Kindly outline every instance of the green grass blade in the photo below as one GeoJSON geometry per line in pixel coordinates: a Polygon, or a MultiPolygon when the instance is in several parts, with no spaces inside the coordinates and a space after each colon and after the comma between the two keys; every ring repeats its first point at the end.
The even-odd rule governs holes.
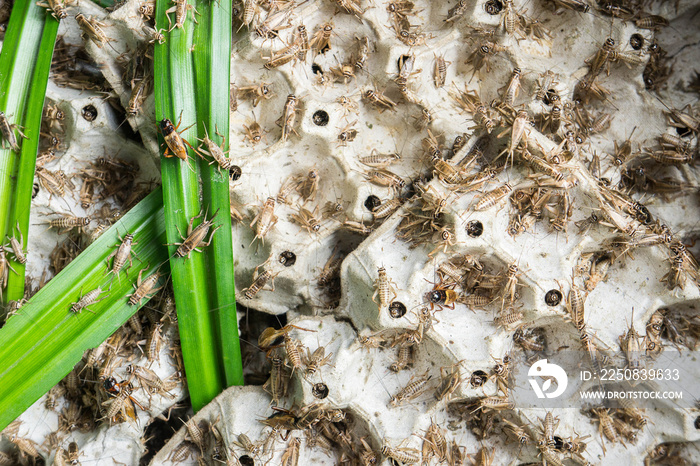
{"type": "MultiPolygon", "coordinates": [[[[22,218],[21,227],[26,240],[35,163],[45,91],[58,24],[56,20],[46,14],[45,9],[37,6],[35,0],[18,0],[14,5],[0,56],[0,110],[4,111],[10,122],[24,126],[24,133],[30,138],[22,140],[17,134],[18,143],[21,148],[21,155],[9,149],[0,149],[0,239],[4,243],[7,233],[11,235],[18,219],[22,218]]],[[[12,266],[18,273],[13,275],[9,299],[18,299],[23,295],[24,277],[24,268],[14,261],[12,266]]],[[[8,299],[8,293],[3,292],[4,301],[8,299]]],[[[3,137],[3,144],[8,145],[3,137]]]]}
{"type": "MultiPolygon", "coordinates": [[[[191,401],[195,410],[200,409],[230,384],[243,382],[233,292],[233,263],[227,174],[220,174],[188,149],[190,158],[187,163],[176,158],[163,159],[161,164],[167,238],[173,255],[192,218],[207,211],[210,218],[218,209],[214,227],[220,226],[211,245],[202,253],[194,252],[186,259],[172,257],[171,267],[183,354],[191,401]]],[[[229,73],[213,68],[229,66],[231,4],[230,0],[209,5],[208,1],[197,2],[195,6],[200,14],[196,16],[199,24],[195,25],[190,12],[183,28],[174,28],[167,36],[165,44],[155,46],[155,95],[157,120],[168,118],[175,122],[182,111],[182,126],[196,125],[181,134],[184,139],[195,144],[197,135],[203,139],[205,125],[213,139],[216,127],[227,133],[229,73]],[[215,41],[222,41],[224,45],[213,46],[215,41]],[[223,97],[218,88],[227,90],[223,97]]],[[[159,0],[156,9],[157,28],[170,28],[165,11],[173,4],[166,0],[159,0]]]]}
{"type": "MultiPolygon", "coordinates": [[[[29,226],[30,212],[40,132],[45,96],[51,64],[59,23],[47,13],[46,20],[31,81],[24,120],[24,133],[29,138],[22,143],[16,182],[7,228],[7,235],[17,234],[14,226],[19,225],[21,236],[24,240],[22,245],[26,251],[29,226]]],[[[25,265],[20,263],[15,260],[11,260],[11,264],[16,273],[11,273],[8,280],[7,295],[7,300],[20,300],[24,297],[25,275],[25,265]]]]}
{"type": "MultiPolygon", "coordinates": [[[[210,281],[218,316],[219,338],[222,348],[223,362],[227,385],[242,385],[243,381],[235,302],[234,271],[230,209],[229,180],[228,173],[219,169],[216,165],[200,165],[202,170],[202,188],[205,199],[209,198],[211,203],[210,211],[221,211],[221,228],[214,237],[211,248],[205,251],[206,261],[215,266],[210,268],[215,278],[210,281]]],[[[195,75],[197,82],[209,82],[207,92],[199,92],[196,96],[197,107],[200,114],[206,115],[206,128],[210,138],[221,146],[222,137],[215,132],[225,135],[229,134],[229,96],[231,33],[231,0],[217,2],[199,2],[203,19],[195,30],[195,43],[205,45],[194,49],[195,75]]],[[[204,127],[198,127],[201,139],[204,127]]]]}
{"type": "Polygon", "coordinates": [[[0,431],[66,375],[81,358],[85,350],[98,346],[130,318],[147,299],[138,306],[129,306],[127,296],[133,292],[139,271],[143,270],[143,279],[157,270],[166,278],[168,270],[167,248],[163,247],[165,232],[161,190],[157,189],[142,201],[102,235],[23,306],[16,315],[11,317],[0,331],[0,406],[0,431]],[[126,232],[134,234],[136,243],[132,249],[135,254],[128,276],[122,271],[118,277],[106,274],[108,268],[107,257],[115,251],[126,232]],[[99,286],[107,291],[101,295],[101,301],[88,307],[94,314],[86,310],[76,315],[69,310],[80,297],[99,286]]]}

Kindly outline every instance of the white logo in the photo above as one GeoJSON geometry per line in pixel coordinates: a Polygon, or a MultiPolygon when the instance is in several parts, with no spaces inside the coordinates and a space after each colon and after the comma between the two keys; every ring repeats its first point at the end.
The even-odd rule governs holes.
{"type": "Polygon", "coordinates": [[[530,368],[527,376],[539,378],[545,378],[541,388],[535,378],[528,379],[538,398],[555,398],[561,395],[566,389],[568,382],[568,378],[566,373],[559,365],[547,362],[547,359],[541,359],[534,363],[530,368]],[[551,388],[552,382],[553,378],[557,386],[556,390],[550,393],[547,392],[551,388]]]}

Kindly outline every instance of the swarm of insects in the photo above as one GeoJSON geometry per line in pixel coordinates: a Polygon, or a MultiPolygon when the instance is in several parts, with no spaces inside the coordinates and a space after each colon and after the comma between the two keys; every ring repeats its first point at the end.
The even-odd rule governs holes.
{"type": "MultiPolygon", "coordinates": [[[[36,9],[83,34],[82,45],[61,40],[56,44],[48,97],[38,136],[22,127],[27,123],[14,110],[0,109],[0,131],[8,169],[28,163],[27,149],[39,144],[30,230],[24,222],[7,224],[0,250],[0,293],[16,294],[18,277],[26,267],[31,278],[24,297],[11,296],[1,319],[12,323],[34,318],[31,294],[113,227],[107,249],[91,248],[105,270],[100,282],[72,288],[66,305],[57,310],[71,326],[99,318],[106,301],[136,311],[106,342],[88,350],[82,360],[38,405],[54,412],[37,422],[59,430],[39,439],[27,416],[23,424],[7,427],[0,465],[53,460],[56,464],[137,463],[122,456],[127,448],[109,448],[114,457],[92,458],[93,449],[77,437],[119,423],[121,432],[138,432],[148,425],[142,451],[160,448],[146,436],[183,431],[153,460],[203,464],[692,464],[696,406],[624,401],[584,407],[581,401],[566,398],[578,416],[536,408],[516,395],[533,387],[516,379],[542,359],[559,364],[560,354],[576,352],[576,367],[566,370],[598,372],[589,388],[613,389],[600,375],[656,369],[665,359],[696,355],[700,324],[691,304],[696,301],[700,275],[695,257],[698,136],[697,80],[684,64],[698,62],[698,49],[686,29],[694,11],[689,2],[547,0],[234,1],[230,82],[224,83],[232,124],[227,135],[199,114],[154,115],[152,97],[166,74],[154,67],[162,51],[184,38],[192,55],[207,45],[201,42],[218,2],[171,0],[157,15],[151,0],[99,12],[75,1],[41,0],[36,9]],[[229,183],[244,389],[229,397],[246,408],[246,417],[202,407],[191,419],[184,399],[185,362],[192,363],[178,342],[178,317],[185,329],[190,311],[174,305],[184,290],[171,290],[168,264],[148,264],[139,259],[145,243],[124,214],[156,187],[159,171],[147,154],[160,144],[190,168],[212,166],[217,176],[210,182],[229,183]],[[38,258],[49,263],[46,274],[36,274],[38,258]],[[117,296],[115,286],[125,280],[130,291],[117,296]],[[69,99],[61,93],[62,86],[81,91],[69,99]],[[94,140],[104,139],[106,150],[94,150],[94,140]],[[52,252],[41,248],[48,237],[52,252]]],[[[216,254],[222,214],[192,212],[178,219],[181,239],[169,246],[170,262],[187,266],[216,254]]],[[[559,385],[546,375],[536,380],[546,392],[559,385]]],[[[0,33],[12,2],[0,5],[0,33]]],[[[198,374],[188,365],[187,377],[194,388],[198,374]]],[[[202,180],[200,195],[208,195],[209,180],[202,180]]],[[[648,388],[632,381],[628,390],[648,388]]]]}

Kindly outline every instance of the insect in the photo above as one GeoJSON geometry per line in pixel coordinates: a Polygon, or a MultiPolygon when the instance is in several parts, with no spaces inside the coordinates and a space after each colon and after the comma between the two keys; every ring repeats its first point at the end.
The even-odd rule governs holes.
{"type": "Polygon", "coordinates": [[[298,59],[303,62],[306,62],[306,56],[310,46],[308,38],[308,34],[306,28],[303,24],[300,24],[294,33],[294,36],[292,42],[299,44],[300,48],[298,54],[298,59]]]}
{"type": "Polygon", "coordinates": [[[268,282],[270,282],[270,291],[275,291],[274,284],[274,279],[280,272],[274,273],[264,268],[267,262],[257,266],[254,270],[253,283],[249,287],[242,290],[242,292],[247,299],[253,299],[259,291],[264,289],[268,282]],[[263,266],[263,272],[259,274],[258,269],[263,266]]]}
{"type": "Polygon", "coordinates": [[[443,306],[451,309],[455,309],[455,303],[458,299],[458,293],[453,290],[455,284],[451,284],[446,286],[440,283],[434,285],[433,289],[427,294],[428,302],[432,311],[436,305],[438,310],[442,310],[443,306]]]}
{"type": "Polygon", "coordinates": [[[289,94],[285,103],[283,115],[279,121],[282,120],[282,130],[281,141],[287,141],[291,132],[297,134],[294,128],[298,111],[298,108],[300,101],[294,94],[289,94]]]}
{"type": "MultiPolygon", "coordinates": [[[[132,80],[132,87],[129,101],[126,110],[128,116],[136,116],[140,110],[148,94],[150,83],[150,79],[144,78],[135,83],[132,80]]],[[[164,36],[160,36],[164,41],[164,36]]],[[[155,39],[160,41],[158,38],[155,39]]]]}
{"type": "Polygon", "coordinates": [[[587,82],[592,82],[600,73],[605,65],[608,64],[607,74],[609,75],[609,63],[612,59],[616,51],[614,47],[616,42],[612,38],[608,37],[602,46],[591,59],[586,60],[586,62],[589,66],[589,71],[587,75],[583,80],[587,82]]]}
{"type": "Polygon", "coordinates": [[[664,310],[659,309],[652,314],[646,326],[647,338],[653,340],[660,342],[660,336],[663,329],[664,317],[664,310]]]}
{"type": "Polygon", "coordinates": [[[48,222],[50,228],[54,228],[59,229],[59,234],[65,233],[75,228],[77,228],[79,232],[82,232],[84,227],[88,226],[92,220],[87,217],[77,217],[72,215],[64,214],[60,218],[53,219],[48,222]]]}
{"type": "MultiPolygon", "coordinates": [[[[522,312],[511,306],[504,307],[498,314],[494,322],[499,326],[505,328],[512,325],[519,323],[522,319],[524,315],[522,312]]],[[[515,334],[514,336],[514,342],[515,340],[515,334]]]]}
{"type": "Polygon", "coordinates": [[[604,453],[606,452],[605,446],[602,440],[604,435],[611,443],[616,443],[621,440],[615,427],[613,419],[608,409],[599,408],[597,409],[592,409],[591,412],[597,416],[599,423],[599,433],[601,437],[601,443],[604,453]]]}
{"type": "Polygon", "coordinates": [[[45,2],[36,2],[37,5],[43,7],[47,9],[47,11],[51,11],[52,16],[58,21],[67,17],[66,6],[69,3],[61,0],[48,0],[45,2]]]}
{"type": "Polygon", "coordinates": [[[378,206],[372,210],[372,214],[375,220],[379,220],[388,217],[394,213],[397,209],[401,207],[405,200],[401,198],[393,198],[384,201],[378,206]]]}
{"type": "Polygon", "coordinates": [[[516,438],[522,447],[523,446],[528,445],[531,440],[530,436],[524,428],[505,419],[502,421],[506,424],[504,429],[508,429],[516,438]]]}
{"type": "Polygon", "coordinates": [[[288,387],[289,377],[285,369],[283,357],[275,350],[270,358],[271,364],[270,377],[263,386],[264,389],[269,390],[272,397],[272,405],[277,406],[281,398],[285,397],[287,392],[288,387]]]}
{"type": "Polygon", "coordinates": [[[363,235],[368,236],[374,231],[374,227],[366,225],[364,223],[347,220],[343,223],[343,227],[353,232],[363,235]]]}
{"type": "Polygon", "coordinates": [[[469,5],[469,3],[465,0],[458,0],[457,4],[449,10],[447,16],[443,21],[447,23],[455,21],[462,17],[465,13],[469,5]]]}
{"type": "Polygon", "coordinates": [[[451,366],[440,368],[441,377],[441,381],[434,394],[435,398],[439,401],[447,398],[448,400],[460,384],[462,380],[459,367],[461,363],[461,361],[451,366]]]}
{"type": "Polygon", "coordinates": [[[143,271],[148,269],[148,267],[140,270],[135,287],[136,288],[133,294],[129,295],[128,305],[140,305],[141,301],[150,294],[155,293],[163,287],[155,287],[160,277],[160,273],[157,271],[150,275],[144,280],[142,280],[143,271]]]}
{"type": "Polygon", "coordinates": [[[610,60],[612,62],[623,62],[629,69],[632,66],[639,66],[647,64],[647,56],[641,51],[617,51],[617,50],[612,53],[610,60]]]}
{"type": "Polygon", "coordinates": [[[345,209],[344,205],[339,201],[334,202],[332,201],[327,201],[323,208],[321,212],[321,218],[324,219],[335,218],[339,215],[343,213],[345,209]]]}
{"type": "Polygon", "coordinates": [[[543,438],[537,442],[542,447],[554,448],[556,444],[554,437],[555,433],[555,430],[558,425],[559,421],[555,423],[555,419],[551,411],[547,411],[544,420],[541,420],[542,426],[543,438]]]}
{"type": "Polygon", "coordinates": [[[97,303],[101,301],[97,299],[104,291],[99,287],[97,288],[87,293],[80,298],[78,302],[72,303],[70,311],[74,313],[74,314],[78,314],[84,309],[94,314],[95,313],[86,307],[97,303]]]}
{"type": "Polygon", "coordinates": [[[411,76],[420,72],[422,70],[412,71],[415,63],[415,55],[404,55],[399,58],[398,62],[399,72],[397,76],[394,80],[400,89],[406,89],[408,84],[408,80],[411,76]]]}
{"type": "Polygon", "coordinates": [[[195,219],[200,217],[202,214],[192,217],[189,222],[187,232],[187,237],[182,236],[181,232],[179,232],[181,237],[184,241],[181,243],[175,243],[171,246],[178,246],[174,256],[189,258],[192,251],[203,252],[198,248],[210,245],[214,234],[222,226],[220,225],[212,230],[208,242],[204,240],[214,222],[214,219],[218,213],[218,209],[209,220],[206,220],[206,212],[204,215],[204,221],[193,229],[192,226],[195,219]]]}
{"type": "Polygon", "coordinates": [[[133,386],[125,380],[119,383],[124,386],[116,396],[102,403],[102,404],[106,409],[104,419],[108,419],[110,423],[115,422],[121,422],[119,418],[133,420],[137,419],[135,406],[139,406],[143,410],[145,410],[142,405],[131,396],[133,390],[133,386]]]}
{"type": "Polygon", "coordinates": [[[464,269],[459,265],[462,263],[461,256],[457,256],[447,261],[443,262],[438,266],[437,273],[439,275],[441,282],[448,285],[455,284],[460,284],[468,271],[464,269]]]}
{"type": "Polygon", "coordinates": [[[431,423],[423,438],[422,453],[423,462],[434,456],[440,462],[445,462],[447,458],[447,442],[442,429],[431,419],[431,423]]]}
{"type": "Polygon", "coordinates": [[[295,176],[292,180],[295,189],[304,201],[314,200],[317,192],[320,179],[319,172],[315,169],[310,169],[306,175],[301,174],[295,176]]]}
{"type": "Polygon", "coordinates": [[[337,138],[338,142],[338,146],[346,146],[348,142],[352,142],[356,137],[358,133],[357,129],[352,128],[358,121],[354,121],[356,122],[350,123],[343,128],[337,138]]]}
{"type": "Polygon", "coordinates": [[[412,464],[416,463],[420,461],[420,453],[418,450],[410,448],[405,448],[391,447],[385,444],[381,448],[381,453],[387,457],[397,461],[402,464],[412,464]]]}
{"type": "Polygon", "coordinates": [[[508,164],[508,159],[510,159],[512,166],[514,153],[519,146],[521,142],[524,142],[525,147],[527,147],[527,139],[530,133],[529,116],[526,110],[519,110],[510,129],[506,128],[498,137],[502,137],[510,132],[510,140],[508,148],[504,149],[499,156],[507,152],[506,167],[508,164]]]}
{"type": "Polygon", "coordinates": [[[693,152],[679,152],[675,150],[661,150],[657,151],[651,151],[645,152],[658,163],[669,165],[677,165],[679,166],[693,162],[694,158],[695,158],[693,152]]]}
{"type": "Polygon", "coordinates": [[[274,96],[271,83],[261,82],[260,84],[240,87],[235,89],[235,94],[241,98],[252,98],[253,102],[253,107],[256,107],[262,99],[268,100],[274,96]]]}
{"type": "MultiPolygon", "coordinates": [[[[203,143],[198,148],[199,152],[196,152],[201,155],[202,153],[211,156],[214,160],[208,163],[211,164],[215,163],[218,165],[220,170],[228,171],[232,168],[233,164],[232,160],[225,156],[229,152],[224,150],[226,138],[224,136],[221,146],[217,145],[214,141],[209,138],[207,130],[205,125],[205,137],[202,139],[197,139],[203,143]],[[204,146],[207,149],[203,149],[204,146]]],[[[216,134],[222,137],[217,130],[216,134]]]]}
{"type": "Polygon", "coordinates": [[[12,267],[7,259],[5,250],[0,248],[0,297],[2,297],[2,289],[6,288],[8,282],[10,269],[11,270],[16,273],[17,273],[12,267]]]}
{"type": "Polygon", "coordinates": [[[385,110],[389,110],[394,111],[397,104],[382,94],[377,91],[372,89],[367,89],[362,94],[362,99],[372,105],[379,110],[380,113],[385,110]]]}
{"type": "Polygon", "coordinates": [[[682,256],[676,255],[671,260],[671,266],[670,271],[660,280],[667,283],[668,289],[673,290],[676,288],[684,289],[685,282],[684,267],[683,269],[684,260],[682,256]]]}
{"type": "Polygon", "coordinates": [[[330,40],[333,33],[333,24],[330,22],[322,24],[320,29],[316,32],[314,34],[309,42],[309,47],[317,53],[315,54],[325,53],[326,51],[331,49],[331,44],[330,40]]]}
{"type": "Polygon", "coordinates": [[[575,326],[581,333],[585,328],[585,301],[586,297],[574,282],[574,278],[572,274],[572,284],[566,299],[566,307],[575,326]]]}
{"type": "Polygon", "coordinates": [[[516,27],[519,24],[518,20],[522,17],[516,11],[512,0],[506,0],[502,2],[503,4],[503,10],[501,19],[501,23],[503,27],[507,34],[514,34],[516,27]]]}
{"type": "Polygon", "coordinates": [[[375,149],[373,149],[370,155],[361,157],[359,158],[359,162],[363,164],[373,168],[384,169],[390,165],[400,160],[401,158],[400,154],[396,153],[380,153],[375,149]]]}
{"type": "Polygon", "coordinates": [[[285,333],[283,337],[284,339],[284,344],[287,355],[287,359],[292,367],[292,375],[296,369],[302,370],[303,363],[302,356],[304,347],[300,341],[292,338],[289,333],[285,333]]]}
{"type": "Polygon", "coordinates": [[[299,452],[301,441],[297,438],[292,438],[289,442],[287,447],[282,455],[281,460],[281,466],[297,466],[299,459],[299,452]]]}
{"type": "Polygon", "coordinates": [[[338,6],[340,8],[346,12],[355,16],[359,19],[360,15],[361,17],[365,11],[362,7],[361,9],[360,0],[333,0],[338,6]]]}
{"type": "Polygon", "coordinates": [[[346,96],[341,96],[336,99],[336,102],[340,104],[343,110],[344,115],[342,116],[347,117],[351,113],[357,114],[359,109],[358,103],[350,98],[346,96]]]}
{"type": "Polygon", "coordinates": [[[36,163],[37,169],[41,168],[48,163],[52,162],[57,158],[55,150],[50,148],[46,150],[41,152],[37,156],[37,161],[36,163]]]}
{"type": "Polygon", "coordinates": [[[642,344],[640,336],[637,333],[634,327],[634,309],[632,315],[632,322],[627,332],[619,337],[619,343],[622,350],[628,363],[627,368],[634,370],[640,370],[642,365],[641,356],[641,348],[642,344]]]}
{"type": "Polygon", "coordinates": [[[433,112],[427,108],[422,108],[420,113],[418,117],[413,117],[415,120],[413,125],[416,130],[421,131],[425,129],[433,122],[434,118],[433,112]]]}
{"type": "Polygon", "coordinates": [[[547,94],[553,87],[556,82],[557,75],[553,72],[551,70],[547,70],[544,74],[540,75],[540,84],[537,92],[535,96],[537,100],[545,100],[547,94]]]}
{"type": "Polygon", "coordinates": [[[671,134],[667,133],[663,133],[658,137],[659,141],[663,149],[674,149],[678,152],[682,153],[689,152],[691,147],[691,141],[687,141],[678,136],[671,134]]]}
{"type": "Polygon", "coordinates": [[[635,444],[637,440],[637,429],[636,429],[620,419],[616,418],[613,418],[614,427],[617,431],[620,436],[624,438],[630,443],[635,444]]]}
{"type": "Polygon", "coordinates": [[[356,37],[356,39],[358,46],[357,54],[353,53],[350,60],[354,67],[359,70],[365,70],[367,60],[369,56],[370,50],[370,44],[369,39],[366,35],[360,38],[356,37]]]}
{"type": "Polygon", "coordinates": [[[201,451],[204,449],[205,442],[204,433],[204,429],[208,429],[208,423],[205,421],[200,421],[198,424],[193,417],[184,422],[189,438],[201,451]]]}
{"type": "Polygon", "coordinates": [[[249,142],[254,146],[258,144],[262,139],[263,135],[263,131],[261,127],[257,121],[252,121],[249,126],[244,124],[243,127],[245,131],[245,139],[249,142]]]}
{"type": "Polygon", "coordinates": [[[476,403],[477,408],[471,412],[475,412],[481,410],[495,410],[495,411],[507,409],[512,409],[514,405],[507,396],[488,396],[477,399],[479,400],[476,403]]]}
{"type": "Polygon", "coordinates": [[[376,169],[365,172],[365,176],[370,182],[379,186],[388,187],[395,191],[399,190],[405,186],[406,182],[399,176],[385,169],[376,169]]]}
{"type": "Polygon", "coordinates": [[[183,28],[186,20],[188,11],[192,11],[192,19],[197,25],[198,23],[194,14],[200,14],[193,5],[188,3],[187,0],[173,0],[174,6],[166,10],[165,14],[169,24],[168,32],[172,31],[175,28],[183,28]],[[175,12],[175,24],[173,24],[169,15],[175,12]]]}
{"type": "MultiPolygon", "coordinates": [[[[10,147],[14,152],[19,153],[20,149],[14,132],[15,128],[20,135],[20,136],[26,139],[27,137],[19,130],[18,125],[10,123],[7,117],[4,112],[0,111],[0,131],[4,139],[8,143],[10,147]]],[[[1,148],[5,148],[4,142],[1,148]]]]}
{"type": "Polygon", "coordinates": [[[127,234],[123,239],[120,238],[121,243],[116,251],[109,255],[106,260],[109,261],[113,256],[114,258],[112,269],[108,272],[118,275],[120,271],[128,260],[130,266],[132,265],[131,250],[132,246],[139,243],[133,241],[135,235],[131,234],[127,234]]]}
{"type": "Polygon", "coordinates": [[[291,5],[280,6],[278,3],[275,8],[270,9],[264,21],[259,24],[260,25],[254,29],[257,35],[266,39],[274,39],[278,37],[279,30],[293,27],[289,18],[293,10],[291,5]],[[285,21],[288,23],[285,25],[285,21]]]}
{"type": "Polygon", "coordinates": [[[3,246],[4,250],[8,252],[12,251],[14,255],[17,262],[21,264],[26,264],[27,260],[27,256],[23,249],[24,240],[18,221],[16,227],[19,233],[20,237],[19,241],[15,236],[9,237],[8,235],[10,251],[7,245],[3,246]]]}
{"type": "Polygon", "coordinates": [[[252,442],[249,437],[245,434],[239,434],[237,438],[238,441],[233,443],[242,448],[248,453],[254,456],[259,456],[262,452],[262,444],[252,442]]]}
{"type": "Polygon", "coordinates": [[[503,198],[507,196],[512,192],[512,186],[508,183],[506,183],[500,187],[488,192],[484,193],[479,199],[476,204],[474,208],[476,212],[486,210],[494,206],[500,202],[503,198]]]}
{"type": "Polygon", "coordinates": [[[514,68],[508,85],[504,88],[503,101],[506,105],[513,106],[516,99],[519,93],[521,86],[520,80],[521,80],[522,73],[521,68],[514,68]]]}
{"type": "Polygon", "coordinates": [[[635,24],[638,28],[656,30],[669,25],[669,21],[665,18],[661,16],[657,15],[648,15],[635,19],[635,24]]]}
{"type": "Polygon", "coordinates": [[[294,43],[276,52],[272,53],[271,57],[262,57],[267,59],[264,67],[269,70],[289,63],[293,60],[298,60],[301,52],[302,52],[302,47],[300,43],[294,43]]]}
{"type": "Polygon", "coordinates": [[[564,464],[557,453],[555,449],[552,448],[545,445],[546,446],[539,446],[539,451],[538,455],[542,455],[543,464],[554,466],[564,466],[564,464]]]}
{"type": "Polygon", "coordinates": [[[464,63],[467,64],[471,64],[473,68],[472,78],[478,72],[485,66],[487,73],[491,71],[490,64],[490,58],[497,53],[507,50],[507,47],[488,41],[483,43],[468,56],[464,63]]]}
{"type": "Polygon", "coordinates": [[[395,284],[391,278],[389,278],[384,267],[380,267],[378,270],[378,277],[374,280],[375,291],[372,297],[373,302],[377,303],[380,313],[383,307],[387,307],[397,296],[396,290],[394,287],[395,284]]]}
{"type": "Polygon", "coordinates": [[[392,407],[400,406],[404,402],[415,398],[425,391],[427,385],[432,376],[428,376],[426,372],[426,374],[414,381],[412,380],[395,395],[391,397],[389,405],[392,407]]]}
{"type": "Polygon", "coordinates": [[[614,152],[615,152],[613,161],[615,165],[621,165],[627,161],[630,156],[632,152],[632,143],[631,139],[636,129],[636,125],[630,134],[629,138],[625,140],[619,145],[618,145],[617,141],[614,141],[614,152]]]}
{"type": "Polygon", "coordinates": [[[591,7],[583,0],[551,0],[555,7],[555,8],[559,6],[563,7],[570,10],[579,11],[582,13],[588,13],[588,11],[591,7]]]}
{"type": "Polygon", "coordinates": [[[326,356],[325,353],[325,347],[321,346],[312,353],[307,349],[306,361],[305,363],[306,367],[304,372],[307,377],[315,374],[318,369],[325,365],[330,363],[333,353],[331,353],[326,356]]]}
{"type": "MultiPolygon", "coordinates": [[[[156,30],[156,29],[146,25],[141,29],[144,33],[149,44],[153,44],[157,42],[160,44],[165,44],[165,36],[163,33],[164,29],[156,30]]],[[[139,100],[145,100],[145,88],[144,84],[149,80],[146,79],[141,79],[137,87],[140,90],[136,92],[142,95],[139,100]]],[[[136,90],[133,86],[134,80],[132,80],[132,99],[134,98],[134,94],[136,90]]]]}
{"type": "Polygon", "coordinates": [[[181,137],[181,133],[182,133],[196,124],[194,123],[178,132],[178,129],[181,124],[183,111],[181,111],[177,125],[173,126],[172,122],[167,118],[160,121],[159,127],[167,146],[163,155],[168,158],[174,156],[182,160],[188,161],[186,144],[194,151],[196,152],[195,148],[188,142],[181,137]]]}
{"type": "Polygon", "coordinates": [[[302,177],[298,175],[294,175],[287,178],[282,184],[280,188],[276,197],[277,202],[289,205],[293,204],[292,203],[290,198],[293,192],[295,192],[298,185],[302,180],[302,177]]]}
{"type": "Polygon", "coordinates": [[[324,286],[329,284],[339,277],[342,262],[345,256],[341,253],[340,255],[338,252],[339,245],[336,245],[320,273],[317,279],[319,285],[324,286]]]}
{"type": "Polygon", "coordinates": [[[641,429],[647,424],[647,420],[644,414],[644,410],[639,408],[631,400],[625,399],[619,401],[621,407],[618,412],[622,414],[626,419],[626,420],[630,422],[633,427],[641,429]]]}
{"type": "Polygon", "coordinates": [[[88,37],[98,48],[102,48],[104,45],[116,40],[107,36],[102,28],[106,26],[106,24],[100,21],[95,19],[91,16],[86,16],[80,13],[75,16],[76,21],[83,32],[83,36],[88,37]]]}
{"type": "Polygon", "coordinates": [[[18,436],[17,432],[13,432],[11,433],[5,432],[7,437],[9,441],[15,445],[20,451],[23,456],[27,456],[34,459],[43,457],[39,452],[39,445],[31,439],[23,438],[18,436]]]}
{"type": "Polygon", "coordinates": [[[136,377],[144,388],[151,393],[160,393],[172,397],[174,396],[167,392],[176,385],[163,380],[153,371],[145,367],[129,364],[126,369],[127,373],[136,377]]]}
{"type": "Polygon", "coordinates": [[[250,225],[251,228],[257,224],[256,229],[256,234],[253,240],[254,241],[259,238],[264,244],[264,237],[274,226],[277,222],[278,218],[274,215],[275,199],[271,197],[268,197],[259,212],[252,221],[250,225]]]}
{"type": "Polygon", "coordinates": [[[62,465],[80,466],[79,457],[84,454],[79,450],[78,444],[75,442],[70,442],[68,447],[68,451],[66,451],[61,448],[58,449],[56,453],[55,460],[58,464],[62,465]]]}
{"type": "Polygon", "coordinates": [[[299,225],[310,233],[318,233],[321,227],[321,223],[317,216],[318,205],[313,211],[308,211],[310,210],[300,207],[298,213],[290,215],[291,220],[295,223],[299,225]]]}
{"type": "Polygon", "coordinates": [[[584,442],[585,439],[590,438],[591,435],[581,436],[574,430],[575,437],[571,436],[564,440],[564,448],[573,455],[579,458],[581,458],[580,454],[584,452],[586,448],[586,442],[584,442]]]}
{"type": "Polygon", "coordinates": [[[43,118],[48,119],[50,128],[62,131],[61,123],[65,118],[65,114],[58,105],[53,105],[48,103],[44,111],[43,118]]]}
{"type": "MultiPolygon", "coordinates": [[[[356,77],[355,73],[355,69],[351,63],[343,63],[335,67],[331,67],[330,71],[334,77],[338,82],[341,81],[346,85],[353,79],[356,77]]],[[[324,84],[322,82],[318,84],[324,84]]]]}
{"type": "Polygon", "coordinates": [[[149,22],[153,17],[155,13],[155,2],[152,3],[147,1],[139,5],[138,10],[139,13],[145,22],[149,22]]]}
{"type": "Polygon", "coordinates": [[[413,346],[403,346],[399,348],[397,355],[397,360],[390,365],[389,369],[394,372],[399,372],[405,369],[412,363],[413,359],[413,346]]]}

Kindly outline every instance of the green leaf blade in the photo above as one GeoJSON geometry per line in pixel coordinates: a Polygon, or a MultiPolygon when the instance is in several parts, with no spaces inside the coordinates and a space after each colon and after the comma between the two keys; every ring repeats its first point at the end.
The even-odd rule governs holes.
{"type": "MultiPolygon", "coordinates": [[[[188,149],[189,159],[187,163],[175,158],[163,159],[161,165],[163,181],[166,228],[171,256],[171,266],[184,360],[193,407],[197,411],[230,384],[243,382],[233,288],[233,256],[229,210],[228,176],[188,149]],[[196,227],[205,217],[209,219],[216,213],[214,228],[220,227],[214,235],[210,245],[192,253],[186,258],[175,257],[176,244],[185,240],[186,229],[193,217],[200,216],[192,226],[196,227]]],[[[156,47],[155,59],[156,89],[156,112],[159,118],[174,118],[183,111],[183,126],[195,125],[180,136],[196,146],[196,138],[204,139],[206,127],[210,137],[220,143],[215,131],[228,133],[228,107],[230,31],[230,3],[196,2],[198,24],[193,23],[190,11],[183,28],[175,28],[169,33],[165,44],[156,47]],[[214,24],[226,29],[213,29],[214,24]],[[217,90],[223,87],[225,95],[217,90]],[[228,21],[221,18],[228,15],[228,21]]],[[[157,3],[156,16],[158,27],[166,27],[165,11],[171,4],[164,0],[157,3]]]]}
{"type": "Polygon", "coordinates": [[[135,306],[128,305],[128,295],[133,292],[138,271],[143,268],[143,279],[159,269],[164,281],[167,274],[168,250],[163,246],[165,235],[161,189],[156,189],[100,237],[45,286],[0,329],[0,340],[7,344],[0,345],[0,429],[7,425],[66,375],[81,358],[85,350],[99,345],[130,318],[148,299],[135,306]],[[132,249],[136,256],[128,277],[123,270],[118,277],[106,273],[110,268],[106,258],[116,249],[125,230],[134,233],[136,243],[132,249]],[[99,285],[103,290],[103,300],[88,307],[94,314],[86,310],[75,316],[70,310],[72,303],[77,302],[81,296],[99,285]]]}

